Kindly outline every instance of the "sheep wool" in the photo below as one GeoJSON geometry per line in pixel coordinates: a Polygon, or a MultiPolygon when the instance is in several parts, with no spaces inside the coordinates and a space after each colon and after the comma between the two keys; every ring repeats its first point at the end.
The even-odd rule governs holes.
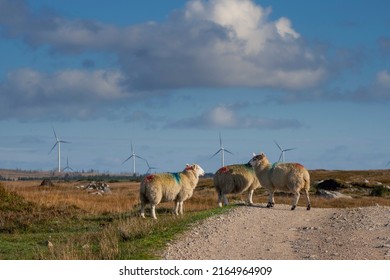
{"type": "Polygon", "coordinates": [[[311,207],[309,195],[310,183],[310,177],[309,173],[305,167],[298,163],[280,163],[270,164],[265,154],[261,153],[260,155],[256,155],[248,162],[253,166],[258,179],[260,183],[269,193],[269,198],[267,207],[273,207],[275,203],[274,200],[274,192],[278,190],[281,191],[286,191],[294,194],[291,210],[295,209],[299,200],[301,191],[303,191],[305,195],[307,203],[307,210],[310,210],[311,207]]]}
{"type": "Polygon", "coordinates": [[[226,196],[228,194],[238,194],[243,192],[248,191],[247,201],[250,205],[254,204],[252,199],[254,190],[261,187],[253,168],[250,164],[234,164],[236,165],[231,165],[220,168],[215,174],[213,179],[214,181],[214,186],[218,195],[218,206],[222,208],[222,205],[228,205],[228,200],[226,196]]]}
{"type": "Polygon", "coordinates": [[[168,173],[152,174],[145,177],[140,185],[141,216],[141,217],[145,218],[145,206],[148,202],[151,206],[151,214],[154,219],[157,219],[155,212],[156,205],[162,202],[175,201],[175,205],[174,212],[176,215],[183,214],[183,202],[192,197],[194,188],[198,185],[199,177],[204,175],[204,170],[199,165],[195,164],[189,165],[187,164],[185,169],[181,172],[175,173],[168,173]]]}

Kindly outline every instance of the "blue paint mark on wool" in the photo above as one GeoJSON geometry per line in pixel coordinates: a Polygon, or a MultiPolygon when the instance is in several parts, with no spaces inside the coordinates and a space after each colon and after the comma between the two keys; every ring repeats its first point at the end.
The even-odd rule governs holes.
{"type": "Polygon", "coordinates": [[[172,176],[179,185],[180,182],[180,174],[178,173],[171,173],[172,176]]]}
{"type": "Polygon", "coordinates": [[[278,162],[276,162],[272,164],[270,171],[272,173],[273,172],[275,167],[280,163],[278,162]]]}

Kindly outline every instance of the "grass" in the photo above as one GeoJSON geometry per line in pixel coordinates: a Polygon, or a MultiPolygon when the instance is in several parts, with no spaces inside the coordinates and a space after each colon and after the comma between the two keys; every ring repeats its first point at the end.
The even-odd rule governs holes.
{"type": "MultiPolygon", "coordinates": [[[[0,183],[0,259],[33,259],[64,260],[75,259],[79,260],[94,259],[112,260],[127,259],[157,259],[167,243],[199,221],[213,215],[218,215],[231,209],[235,204],[246,200],[246,194],[230,195],[228,200],[234,205],[226,208],[217,208],[217,196],[212,183],[212,179],[201,179],[192,198],[184,203],[184,216],[176,216],[172,214],[173,203],[163,203],[157,206],[157,221],[150,218],[140,219],[139,214],[138,193],[139,183],[127,182],[114,182],[109,184],[113,194],[103,196],[91,195],[86,191],[76,187],[84,182],[55,182],[55,187],[41,187],[39,181],[5,181],[0,183]]],[[[388,184],[390,176],[390,171],[350,172],[324,171],[311,171],[312,181],[333,178],[353,183],[352,187],[341,190],[351,195],[353,199],[326,199],[315,196],[315,187],[312,188],[311,197],[313,207],[330,208],[361,207],[379,205],[390,206],[390,198],[386,193],[376,196],[371,195],[375,189],[375,185],[367,184],[366,177],[370,182],[379,181],[388,184]]],[[[254,196],[254,203],[266,203],[267,195],[263,189],[257,189],[254,196]]],[[[281,193],[275,196],[276,203],[290,204],[292,199],[291,195],[281,193]]],[[[299,205],[304,206],[306,201],[301,197],[299,205]]]]}

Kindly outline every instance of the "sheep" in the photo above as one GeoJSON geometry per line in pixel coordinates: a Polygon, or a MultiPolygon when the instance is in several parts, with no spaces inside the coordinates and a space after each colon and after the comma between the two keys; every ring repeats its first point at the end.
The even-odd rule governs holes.
{"type": "Polygon", "coordinates": [[[249,164],[254,167],[255,172],[261,185],[266,188],[269,194],[269,200],[267,206],[269,208],[274,206],[274,192],[277,190],[288,191],[294,194],[291,210],[296,208],[300,195],[300,190],[304,191],[307,203],[307,210],[310,210],[311,207],[309,195],[310,183],[310,177],[309,173],[305,167],[298,163],[280,163],[270,164],[265,154],[261,153],[260,155],[254,155],[249,164]]]}
{"type": "Polygon", "coordinates": [[[192,196],[194,188],[196,187],[199,180],[199,176],[203,176],[205,173],[203,169],[197,164],[187,164],[184,170],[178,173],[164,173],[148,175],[143,180],[140,185],[141,218],[145,218],[145,205],[150,202],[151,208],[151,215],[153,219],[157,219],[155,211],[155,206],[161,202],[175,201],[175,205],[174,212],[176,215],[183,214],[183,202],[192,196]]]}
{"type": "Polygon", "coordinates": [[[256,175],[252,166],[248,164],[234,164],[236,165],[231,165],[220,168],[215,174],[213,179],[214,181],[214,186],[218,194],[218,206],[222,208],[222,204],[228,205],[226,194],[235,194],[242,193],[248,190],[248,196],[247,201],[251,206],[253,203],[252,197],[255,189],[261,187],[256,175]]]}

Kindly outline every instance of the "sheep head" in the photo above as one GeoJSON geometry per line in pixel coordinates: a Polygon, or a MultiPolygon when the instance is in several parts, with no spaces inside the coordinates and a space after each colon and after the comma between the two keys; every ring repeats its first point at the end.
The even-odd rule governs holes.
{"type": "Polygon", "coordinates": [[[185,169],[186,171],[191,170],[198,176],[204,176],[205,174],[204,170],[197,164],[186,164],[186,168],[185,169]]]}
{"type": "Polygon", "coordinates": [[[266,164],[264,163],[268,164],[268,160],[265,154],[263,153],[258,154],[260,155],[256,155],[254,154],[253,158],[248,162],[251,166],[255,167],[256,166],[260,166],[266,164]]]}

